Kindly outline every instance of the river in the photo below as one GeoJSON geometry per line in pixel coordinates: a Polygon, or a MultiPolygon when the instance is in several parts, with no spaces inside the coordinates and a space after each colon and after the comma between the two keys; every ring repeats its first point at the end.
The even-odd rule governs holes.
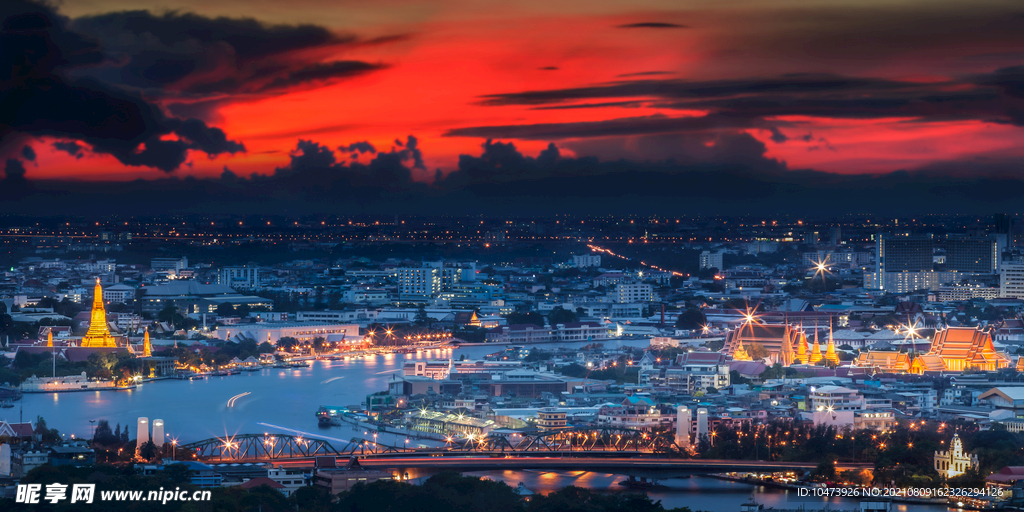
{"type": "MultiPolygon", "coordinates": [[[[413,354],[393,354],[338,361],[314,361],[309,368],[287,369],[269,369],[237,375],[191,380],[162,380],[145,383],[132,390],[65,393],[27,394],[12,408],[0,410],[0,417],[9,421],[32,420],[41,415],[50,427],[59,429],[66,436],[91,436],[93,420],[106,420],[112,425],[130,426],[130,437],[135,438],[137,418],[163,419],[168,439],[177,439],[180,444],[216,437],[265,432],[295,434],[325,439],[337,447],[365,433],[346,426],[320,429],[314,412],[321,405],[347,406],[360,404],[370,394],[387,389],[387,379],[401,372],[405,362],[418,359],[477,358],[504,348],[497,345],[428,350],[413,354]]],[[[668,507],[690,506],[694,510],[736,510],[756,490],[758,502],[777,507],[798,508],[801,504],[810,509],[822,506],[826,501],[801,501],[788,491],[702,477],[664,480],[669,489],[647,492],[668,507]]],[[[517,485],[520,481],[535,492],[545,493],[570,484],[597,489],[623,490],[615,483],[623,477],[609,474],[580,471],[494,471],[469,473],[517,485]]],[[[895,510],[902,512],[936,511],[943,508],[900,504],[895,510]]],[[[646,340],[612,340],[604,343],[609,347],[646,344],[646,340]]],[[[386,444],[405,444],[406,437],[381,434],[378,440],[386,444]]],[[[832,507],[855,508],[855,502],[832,500],[832,507]]],[[[579,348],[587,343],[573,343],[559,346],[579,348]]],[[[412,446],[422,442],[410,439],[412,446]]]]}

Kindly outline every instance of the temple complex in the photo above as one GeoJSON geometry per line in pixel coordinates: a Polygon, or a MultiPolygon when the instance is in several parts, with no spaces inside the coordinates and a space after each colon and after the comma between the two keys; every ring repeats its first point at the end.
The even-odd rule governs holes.
{"type": "Polygon", "coordinates": [[[795,328],[788,323],[782,324],[759,324],[752,322],[744,325],[728,333],[724,347],[723,352],[735,360],[737,352],[740,356],[745,356],[749,359],[748,347],[755,343],[761,345],[767,350],[772,363],[778,363],[788,367],[796,362],[796,356],[795,347],[799,347],[801,342],[806,343],[805,337],[801,329],[795,328]]]}
{"type": "Polygon", "coordinates": [[[950,327],[936,333],[929,352],[914,359],[912,366],[912,373],[952,371],[958,372],[973,369],[984,371],[992,371],[1011,366],[1009,358],[995,349],[991,332],[972,327],[950,327]]]}

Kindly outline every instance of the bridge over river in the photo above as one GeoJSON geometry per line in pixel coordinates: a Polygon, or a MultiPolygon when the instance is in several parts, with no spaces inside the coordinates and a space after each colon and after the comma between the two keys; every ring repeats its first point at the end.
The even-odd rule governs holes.
{"type": "MultiPolygon", "coordinates": [[[[809,471],[817,467],[819,461],[795,462],[699,459],[668,457],[675,447],[669,436],[624,429],[586,428],[551,432],[494,434],[478,439],[451,440],[444,446],[432,448],[415,448],[380,444],[367,439],[355,438],[338,448],[326,440],[287,435],[253,434],[211,439],[180,446],[192,453],[196,459],[211,462],[272,462],[298,466],[311,465],[316,457],[358,457],[363,467],[400,470],[449,468],[462,471],[517,469],[586,470],[655,478],[717,473],[746,472],[809,471]]],[[[872,469],[874,464],[837,462],[837,470],[872,469]]]]}

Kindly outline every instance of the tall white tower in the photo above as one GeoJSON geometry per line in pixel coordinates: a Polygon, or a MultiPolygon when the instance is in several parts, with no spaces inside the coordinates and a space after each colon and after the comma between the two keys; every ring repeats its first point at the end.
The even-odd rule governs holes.
{"type": "Polygon", "coordinates": [[[163,447],[165,434],[164,433],[164,421],[161,419],[154,419],[152,425],[152,430],[153,442],[156,447],[159,448],[163,447]]]}
{"type": "Polygon", "coordinates": [[[699,408],[697,411],[697,437],[698,441],[702,436],[706,436],[709,434],[708,421],[708,412],[707,408],[699,408]]]}
{"type": "Polygon", "coordinates": [[[137,424],[137,448],[141,448],[142,445],[150,441],[150,437],[149,426],[147,417],[139,417],[137,424]]]}
{"type": "Polygon", "coordinates": [[[683,449],[688,449],[690,445],[691,413],[689,409],[686,406],[680,405],[677,408],[677,428],[675,436],[675,441],[678,446],[683,449]]]}

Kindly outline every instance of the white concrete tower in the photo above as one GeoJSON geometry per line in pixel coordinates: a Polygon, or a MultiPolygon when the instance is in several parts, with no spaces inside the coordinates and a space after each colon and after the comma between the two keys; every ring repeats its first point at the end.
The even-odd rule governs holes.
{"type": "Polygon", "coordinates": [[[707,408],[698,408],[697,413],[697,433],[696,439],[699,440],[703,436],[707,436],[709,433],[708,416],[708,412],[707,408]]]}
{"type": "Polygon", "coordinates": [[[161,448],[164,443],[164,421],[161,419],[154,419],[152,425],[152,431],[153,443],[157,448],[161,448]]]}
{"type": "Polygon", "coordinates": [[[141,448],[142,445],[150,441],[150,436],[148,417],[139,417],[137,424],[137,448],[141,448]]]}
{"type": "Polygon", "coordinates": [[[680,405],[677,408],[677,428],[675,436],[675,441],[678,446],[683,449],[688,449],[690,445],[691,413],[689,409],[686,406],[680,405]]]}

